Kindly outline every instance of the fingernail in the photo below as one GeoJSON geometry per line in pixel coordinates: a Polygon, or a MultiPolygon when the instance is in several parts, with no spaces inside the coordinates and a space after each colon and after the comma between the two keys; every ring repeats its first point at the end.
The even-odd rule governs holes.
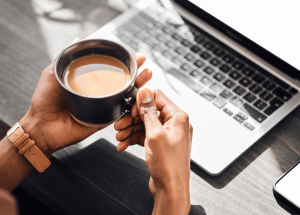
{"type": "Polygon", "coordinates": [[[149,89],[144,89],[140,91],[140,94],[141,102],[144,104],[150,103],[152,101],[152,97],[151,92],[149,89]]]}
{"type": "Polygon", "coordinates": [[[71,42],[74,43],[76,42],[81,38],[77,37],[71,42]]]}
{"type": "Polygon", "coordinates": [[[123,141],[121,141],[117,146],[117,151],[120,151],[118,149],[123,143],[123,141]]]}
{"type": "Polygon", "coordinates": [[[136,54],[136,56],[145,56],[141,53],[137,53],[139,54],[136,54]]]}

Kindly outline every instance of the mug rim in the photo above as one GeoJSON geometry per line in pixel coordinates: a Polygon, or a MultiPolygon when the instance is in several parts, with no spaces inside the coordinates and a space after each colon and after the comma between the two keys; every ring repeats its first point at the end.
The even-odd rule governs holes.
{"type": "MultiPolygon", "coordinates": [[[[54,67],[54,74],[57,81],[62,87],[71,93],[75,94],[75,95],[87,98],[96,99],[103,98],[107,98],[116,95],[125,91],[131,86],[132,87],[134,87],[133,84],[134,86],[133,82],[135,82],[137,74],[138,68],[137,61],[134,55],[130,49],[128,47],[121,43],[113,40],[101,39],[84,39],[77,42],[73,43],[65,48],[60,52],[55,60],[54,67]],[[80,94],[65,86],[59,78],[57,73],[57,65],[62,55],[66,50],[75,45],[82,42],[86,42],[87,41],[105,41],[115,43],[115,44],[120,46],[126,50],[133,59],[135,68],[136,68],[134,72],[133,76],[130,81],[126,83],[126,85],[121,89],[113,93],[107,95],[99,96],[89,96],[80,94]]],[[[71,64],[73,62],[72,60],[71,64]]]]}

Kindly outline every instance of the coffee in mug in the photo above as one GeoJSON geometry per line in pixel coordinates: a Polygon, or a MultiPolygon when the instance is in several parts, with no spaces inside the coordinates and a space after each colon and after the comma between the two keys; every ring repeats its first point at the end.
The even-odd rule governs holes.
{"type": "Polygon", "coordinates": [[[116,58],[104,55],[94,54],[96,55],[90,55],[84,56],[74,60],[66,69],[64,73],[63,82],[66,86],[74,91],[79,94],[89,96],[102,96],[111,94],[118,91],[122,89],[130,79],[129,71],[125,64],[116,58]]]}
{"type": "Polygon", "coordinates": [[[135,58],[132,52],[127,47],[120,43],[104,39],[86,39],[72,44],[64,49],[58,56],[55,61],[54,68],[55,77],[59,85],[67,107],[72,117],[78,122],[84,125],[94,127],[103,128],[116,121],[131,109],[132,104],[130,101],[136,97],[138,91],[134,86],[135,80],[137,76],[138,66],[135,58]]]}

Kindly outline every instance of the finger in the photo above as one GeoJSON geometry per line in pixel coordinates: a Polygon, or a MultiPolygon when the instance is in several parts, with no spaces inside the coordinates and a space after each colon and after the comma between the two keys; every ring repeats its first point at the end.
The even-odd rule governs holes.
{"type": "Polygon", "coordinates": [[[152,77],[152,71],[149,69],[144,69],[137,77],[135,81],[135,87],[139,89],[140,88],[146,84],[152,77]]]}
{"type": "Polygon", "coordinates": [[[157,108],[157,109],[160,113],[160,119],[162,120],[162,124],[163,124],[168,121],[172,118],[176,116],[179,112],[184,112],[179,108],[165,95],[158,89],[153,92],[157,108]]]}
{"type": "Polygon", "coordinates": [[[136,132],[144,129],[144,124],[142,123],[138,124],[136,124],[128,127],[125,129],[118,132],[116,136],[116,140],[119,141],[125,140],[127,138],[134,133],[136,133],[136,132]]]}
{"type": "Polygon", "coordinates": [[[129,145],[132,145],[137,144],[143,146],[144,146],[145,138],[145,133],[143,132],[138,132],[136,133],[135,133],[123,141],[122,141],[118,144],[117,149],[119,151],[123,151],[128,148],[129,145]]]}
{"type": "Polygon", "coordinates": [[[80,38],[78,37],[74,39],[71,44],[75,43],[83,39],[80,38]]]}
{"type": "Polygon", "coordinates": [[[190,123],[189,125],[189,130],[190,134],[189,139],[190,155],[191,155],[192,142],[193,134],[193,127],[190,123]]]}
{"type": "Polygon", "coordinates": [[[139,115],[137,106],[137,102],[136,101],[132,107],[131,112],[131,116],[134,117],[138,117],[139,115]]]}
{"type": "Polygon", "coordinates": [[[138,68],[142,66],[144,63],[146,59],[146,57],[142,54],[138,53],[140,54],[138,54],[135,56],[137,61],[138,68]]]}
{"type": "MultiPolygon", "coordinates": [[[[136,101],[132,107],[131,112],[132,117],[139,117],[139,111],[137,106],[137,102],[136,101]]],[[[151,92],[153,96],[154,99],[155,97],[155,92],[151,92]]]]}
{"type": "Polygon", "coordinates": [[[115,123],[114,127],[116,131],[120,131],[130,126],[131,125],[137,124],[142,122],[141,118],[139,117],[132,117],[130,113],[125,114],[120,120],[119,120],[115,123]]]}
{"type": "Polygon", "coordinates": [[[137,104],[139,112],[139,114],[145,125],[145,128],[147,135],[151,136],[157,132],[159,132],[163,129],[161,123],[158,118],[156,105],[152,93],[149,89],[146,88],[139,91],[137,95],[137,104]]]}

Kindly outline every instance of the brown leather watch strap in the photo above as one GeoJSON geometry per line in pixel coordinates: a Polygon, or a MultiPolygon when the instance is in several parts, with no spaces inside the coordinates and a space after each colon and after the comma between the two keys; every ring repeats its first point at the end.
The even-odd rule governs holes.
{"type": "Polygon", "coordinates": [[[16,123],[7,133],[7,135],[9,139],[12,143],[14,148],[16,148],[19,150],[19,154],[24,156],[39,172],[42,172],[49,167],[51,163],[48,158],[50,157],[46,155],[35,145],[35,141],[30,139],[28,134],[26,134],[19,124],[20,123],[16,123]]]}

